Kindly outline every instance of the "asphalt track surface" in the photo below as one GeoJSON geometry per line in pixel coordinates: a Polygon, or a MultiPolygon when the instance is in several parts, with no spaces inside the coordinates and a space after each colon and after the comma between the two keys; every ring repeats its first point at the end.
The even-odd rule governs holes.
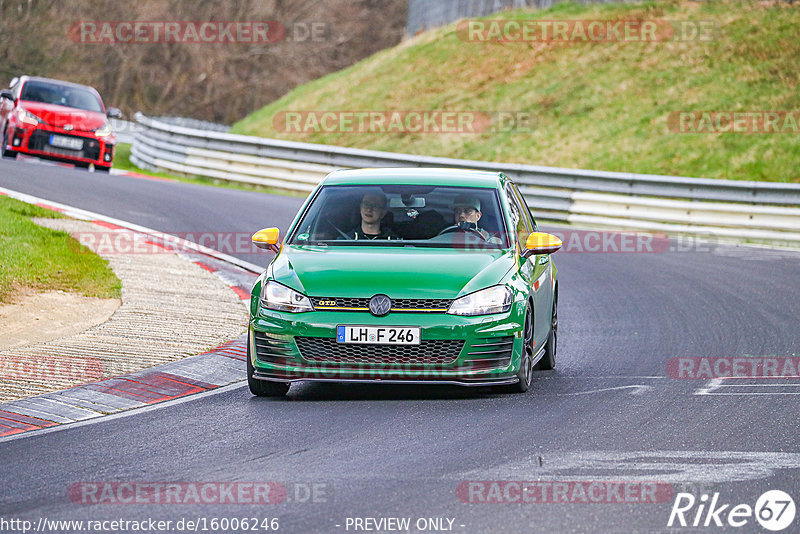
{"type": "MultiPolygon", "coordinates": [[[[454,532],[665,532],[677,492],[718,495],[718,503],[732,505],[751,505],[767,490],[782,489],[800,503],[799,380],[771,379],[716,382],[669,378],[666,364],[674,357],[798,356],[800,345],[800,254],[731,246],[697,244],[659,253],[557,253],[560,283],[560,338],[556,371],[538,373],[527,395],[504,395],[486,390],[439,387],[316,384],[294,385],[286,400],[252,398],[245,387],[237,387],[100,420],[0,442],[0,519],[129,520],[154,519],[279,518],[279,532],[366,532],[355,528],[354,518],[411,518],[409,532],[417,532],[418,518],[449,518],[454,532]],[[275,504],[86,504],[69,495],[69,487],[81,482],[259,482],[278,481],[288,489],[287,501],[275,504]],[[470,495],[457,490],[470,481],[575,481],[658,482],[668,485],[669,494],[655,503],[583,503],[574,494],[567,503],[470,502],[489,495],[490,483],[470,495]],[[316,498],[308,498],[314,483],[316,498]]],[[[23,162],[0,161],[0,186],[168,232],[251,232],[266,226],[287,227],[302,199],[208,187],[105,175],[23,162]]],[[[743,527],[677,528],[673,531],[763,532],[752,516],[743,527]]],[[[241,258],[265,266],[271,256],[245,255],[241,258]]],[[[695,506],[684,515],[690,525],[699,507],[695,506]]],[[[799,517],[784,532],[800,531],[799,517]]]]}

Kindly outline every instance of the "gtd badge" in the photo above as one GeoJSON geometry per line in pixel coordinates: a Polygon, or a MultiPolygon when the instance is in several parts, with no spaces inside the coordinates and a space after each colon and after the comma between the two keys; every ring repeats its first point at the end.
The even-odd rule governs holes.
{"type": "Polygon", "coordinates": [[[388,296],[381,294],[373,296],[370,300],[369,305],[369,309],[372,314],[378,317],[381,317],[387,315],[391,309],[392,304],[391,300],[388,296]]]}

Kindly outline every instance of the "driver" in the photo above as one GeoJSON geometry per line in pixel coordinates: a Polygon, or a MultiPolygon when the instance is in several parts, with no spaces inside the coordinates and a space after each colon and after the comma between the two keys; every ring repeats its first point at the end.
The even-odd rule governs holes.
{"type": "Polygon", "coordinates": [[[383,219],[387,212],[387,198],[383,193],[371,192],[363,195],[360,204],[360,209],[361,223],[346,233],[349,239],[358,240],[373,239],[385,239],[387,240],[398,239],[398,236],[388,228],[381,224],[383,219]]]}
{"type": "Polygon", "coordinates": [[[472,229],[478,232],[484,240],[488,240],[492,237],[487,231],[478,227],[478,222],[482,217],[480,200],[474,197],[466,195],[458,195],[453,204],[454,220],[455,224],[462,230],[472,229]]]}

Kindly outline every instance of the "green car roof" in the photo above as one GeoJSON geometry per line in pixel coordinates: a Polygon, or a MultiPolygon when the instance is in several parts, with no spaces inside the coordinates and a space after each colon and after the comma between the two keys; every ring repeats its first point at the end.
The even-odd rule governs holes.
{"type": "Polygon", "coordinates": [[[464,186],[469,187],[497,188],[507,179],[502,173],[485,171],[442,168],[373,168],[369,169],[337,170],[331,173],[322,181],[323,185],[380,185],[390,183],[417,185],[464,186]]]}

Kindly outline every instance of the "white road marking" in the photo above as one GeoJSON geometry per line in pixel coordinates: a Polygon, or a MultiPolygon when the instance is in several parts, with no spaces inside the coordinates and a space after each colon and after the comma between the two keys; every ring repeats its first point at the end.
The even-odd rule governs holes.
{"type": "Polygon", "coordinates": [[[555,452],[550,454],[543,453],[541,466],[537,455],[515,459],[500,465],[463,472],[453,476],[469,480],[547,480],[648,481],[656,481],[675,484],[688,483],[717,483],[763,479],[774,475],[776,471],[786,469],[800,469],[800,453],[717,451],[616,451],[555,452]]]}
{"type": "MultiPolygon", "coordinates": [[[[630,389],[634,389],[629,393],[632,395],[639,395],[644,393],[647,391],[654,389],[653,386],[643,385],[625,385],[627,386],[609,387],[577,392],[553,394],[555,396],[570,396],[592,394],[601,392],[630,389]]],[[[545,392],[541,395],[547,395],[545,392]]]]}
{"type": "Polygon", "coordinates": [[[552,376],[548,376],[534,377],[538,380],[548,380],[571,379],[654,379],[665,380],[669,377],[663,375],[659,376],[637,375],[577,375],[557,374],[552,376]]]}
{"type": "Polygon", "coordinates": [[[765,379],[753,379],[758,381],[758,383],[747,383],[743,381],[747,379],[727,379],[719,378],[711,380],[704,386],[698,389],[693,393],[694,395],[717,396],[771,396],[794,395],[800,395],[800,391],[794,390],[784,390],[784,388],[796,388],[800,387],[800,383],[794,382],[788,382],[789,379],[784,379],[780,378],[773,382],[764,383],[765,379]],[[752,390],[754,391],[730,391],[734,388],[780,388],[776,391],[752,390]]]}
{"type": "Polygon", "coordinates": [[[712,392],[718,389],[722,384],[722,379],[712,379],[705,385],[707,386],[702,387],[695,391],[694,395],[707,395],[712,394],[712,392]]]}

